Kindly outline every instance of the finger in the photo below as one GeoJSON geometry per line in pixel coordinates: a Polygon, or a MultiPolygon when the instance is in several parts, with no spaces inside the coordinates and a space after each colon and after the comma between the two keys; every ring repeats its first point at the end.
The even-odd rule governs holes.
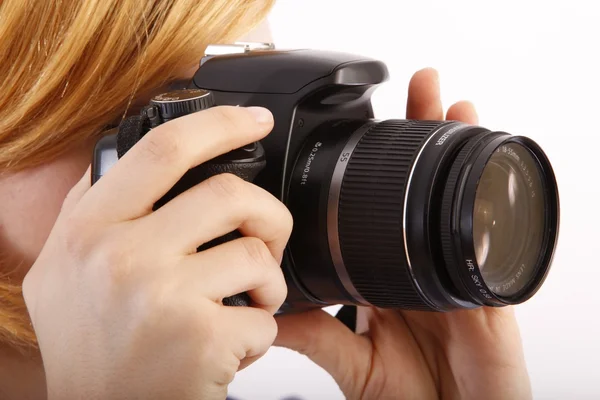
{"type": "Polygon", "coordinates": [[[332,375],[342,388],[363,387],[364,382],[354,381],[359,377],[364,377],[368,375],[372,351],[371,344],[366,337],[354,334],[340,321],[323,310],[313,310],[306,313],[282,315],[276,317],[278,332],[274,345],[291,349],[305,355],[332,375]]]}
{"type": "Polygon", "coordinates": [[[241,362],[240,368],[244,368],[252,362],[263,356],[272,345],[277,335],[278,327],[272,315],[261,309],[246,307],[222,307],[220,314],[225,322],[224,324],[225,330],[220,334],[224,335],[235,355],[241,362]]]}
{"type": "Polygon", "coordinates": [[[97,216],[117,221],[134,219],[151,212],[153,206],[189,169],[230,151],[263,138],[272,129],[273,123],[272,114],[265,108],[220,106],[172,120],[152,130],[130,149],[90,190],[86,200],[87,206],[91,209],[97,210],[97,216]]]}
{"type": "Polygon", "coordinates": [[[415,73],[412,78],[409,84],[407,106],[407,119],[430,120],[443,120],[443,111],[440,93],[439,77],[437,71],[431,68],[426,68],[415,73]]]}
{"type": "MultiPolygon", "coordinates": [[[[247,292],[256,307],[261,308],[273,315],[281,307],[287,295],[287,286],[280,265],[272,256],[265,244],[259,239],[252,237],[243,237],[186,257],[175,267],[181,275],[180,290],[202,295],[216,302],[221,302],[223,298],[237,294],[247,292]]],[[[171,270],[164,273],[172,273],[171,270]]]]}
{"type": "Polygon", "coordinates": [[[232,231],[239,230],[243,235],[257,237],[266,243],[275,259],[281,259],[286,244],[291,233],[292,225],[292,218],[288,210],[279,200],[263,189],[231,174],[222,174],[210,178],[181,194],[153,213],[139,220],[140,232],[147,232],[164,238],[161,245],[165,250],[177,254],[193,254],[199,246],[232,231]]]}
{"type": "Polygon", "coordinates": [[[474,106],[471,102],[465,101],[461,101],[452,105],[447,111],[446,120],[459,121],[474,125],[478,124],[479,122],[478,116],[474,106]]]}

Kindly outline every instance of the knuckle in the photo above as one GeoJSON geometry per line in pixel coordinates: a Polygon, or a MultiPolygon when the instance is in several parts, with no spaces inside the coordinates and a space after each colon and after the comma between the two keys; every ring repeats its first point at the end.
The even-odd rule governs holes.
{"type": "Polygon", "coordinates": [[[123,284],[131,280],[136,269],[136,252],[135,254],[136,245],[133,241],[133,236],[126,230],[125,232],[112,230],[106,230],[102,236],[95,239],[93,248],[89,257],[94,267],[96,268],[98,276],[114,288],[118,288],[123,284]]]}
{"type": "Polygon", "coordinates": [[[286,299],[288,294],[288,290],[286,281],[281,268],[277,267],[276,270],[276,277],[277,283],[275,286],[275,292],[274,301],[275,305],[279,308],[284,303],[286,299]]]}
{"type": "Polygon", "coordinates": [[[278,326],[276,321],[274,317],[269,313],[265,311],[264,316],[262,323],[264,328],[264,336],[267,347],[271,346],[276,339],[278,332],[278,326]]]}
{"type": "Polygon", "coordinates": [[[180,310],[173,305],[172,298],[165,288],[158,284],[146,282],[143,288],[136,291],[133,295],[136,306],[137,316],[142,322],[140,331],[150,331],[156,329],[156,326],[160,326],[162,322],[166,321],[165,317],[168,317],[172,324],[181,319],[177,314],[180,310]]]}
{"type": "Polygon", "coordinates": [[[220,359],[215,361],[219,363],[217,364],[212,362],[212,366],[216,365],[220,365],[222,367],[213,370],[213,380],[217,386],[226,387],[230,385],[233,381],[238,370],[240,365],[240,360],[236,357],[225,352],[226,356],[221,355],[220,359]]]}
{"type": "Polygon", "coordinates": [[[128,281],[132,275],[134,270],[132,253],[126,244],[118,244],[112,243],[112,246],[103,246],[101,256],[100,268],[105,271],[105,275],[110,283],[114,285],[118,285],[128,281]]]}
{"type": "Polygon", "coordinates": [[[106,284],[116,289],[133,278],[138,266],[143,265],[140,259],[143,254],[138,249],[144,248],[141,236],[134,231],[134,227],[130,225],[108,226],[98,223],[79,212],[73,212],[64,216],[56,233],[61,249],[71,262],[75,270],[81,271],[88,270],[95,278],[99,279],[99,284],[106,284]]]}
{"type": "Polygon", "coordinates": [[[288,237],[291,235],[293,228],[294,223],[292,214],[289,210],[283,203],[279,202],[280,206],[279,221],[283,232],[281,233],[288,237]]]}
{"type": "Polygon", "coordinates": [[[75,213],[65,216],[59,233],[61,241],[67,253],[72,256],[81,257],[90,252],[93,241],[92,234],[93,230],[90,230],[90,226],[89,221],[75,213]]]}
{"type": "Polygon", "coordinates": [[[169,164],[180,159],[182,155],[184,146],[181,143],[181,139],[180,128],[178,128],[178,124],[172,124],[167,127],[166,124],[162,130],[162,126],[148,133],[140,142],[140,151],[143,157],[147,158],[152,162],[163,164],[169,164]]]}
{"type": "Polygon", "coordinates": [[[266,190],[263,188],[252,184],[248,197],[253,197],[267,205],[268,205],[268,213],[266,217],[268,220],[269,226],[275,228],[277,239],[285,238],[287,239],[291,235],[293,227],[293,217],[291,213],[284,203],[278,199],[266,190]]]}
{"type": "Polygon", "coordinates": [[[270,252],[266,244],[261,240],[257,238],[251,237],[247,237],[242,240],[243,249],[242,250],[242,254],[245,259],[247,263],[253,266],[258,266],[266,269],[268,267],[272,265],[274,261],[270,252]]]}
{"type": "MultiPolygon", "coordinates": [[[[224,360],[223,355],[229,353],[228,349],[231,345],[224,340],[228,335],[222,322],[222,316],[219,316],[217,307],[212,304],[199,310],[188,310],[183,320],[186,324],[179,329],[187,331],[187,340],[202,350],[196,354],[196,363],[206,366],[213,366],[223,365],[224,360]],[[208,308],[216,308],[212,311],[208,308]]],[[[220,372],[230,371],[230,368],[226,368],[220,372]]],[[[228,377],[221,378],[228,383],[228,377]]],[[[237,371],[237,366],[234,367],[233,372],[237,371]]]]}
{"type": "Polygon", "coordinates": [[[246,349],[252,351],[252,357],[264,355],[272,345],[276,339],[278,332],[278,326],[272,314],[268,311],[261,309],[255,309],[256,313],[254,318],[253,325],[257,327],[258,330],[252,333],[253,340],[252,341],[251,349],[246,349]]]}
{"type": "Polygon", "coordinates": [[[247,191],[245,181],[235,175],[228,173],[224,173],[212,177],[207,180],[210,189],[214,194],[216,196],[224,201],[234,203],[243,202],[247,191]]]}

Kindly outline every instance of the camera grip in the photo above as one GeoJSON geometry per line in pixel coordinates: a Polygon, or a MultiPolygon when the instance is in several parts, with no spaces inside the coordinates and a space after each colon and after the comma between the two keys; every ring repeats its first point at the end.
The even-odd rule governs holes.
{"type": "MultiPolygon", "coordinates": [[[[241,149],[238,149],[200,165],[188,171],[166,195],[155,204],[155,209],[159,208],[177,195],[190,188],[209,178],[220,174],[229,173],[235,175],[248,182],[253,182],[256,177],[266,166],[264,151],[260,143],[254,143],[241,149]]],[[[238,231],[234,231],[205,243],[196,250],[199,252],[214,247],[226,242],[242,237],[238,231]]],[[[247,293],[242,293],[223,299],[223,304],[229,306],[248,306],[252,303],[247,293]]]]}
{"type": "MultiPolygon", "coordinates": [[[[110,135],[110,140],[100,141],[96,146],[94,154],[94,166],[93,181],[99,179],[104,169],[104,161],[108,159],[107,164],[112,164],[115,158],[120,158],[151,129],[169,120],[187,114],[209,108],[215,104],[211,93],[201,90],[183,90],[157,96],[153,104],[144,108],[139,116],[132,116],[122,121],[117,130],[117,135],[110,135]]],[[[253,182],[256,177],[266,166],[265,150],[259,142],[255,142],[226,153],[191,169],[159,200],[155,203],[153,209],[157,210],[178,195],[207,179],[220,174],[229,173],[235,175],[248,182],[253,182]]],[[[243,237],[238,231],[234,231],[208,242],[197,248],[198,252],[208,249],[229,241],[243,237]]],[[[241,293],[222,299],[223,304],[229,306],[251,306],[251,297],[246,293],[241,293]]]]}

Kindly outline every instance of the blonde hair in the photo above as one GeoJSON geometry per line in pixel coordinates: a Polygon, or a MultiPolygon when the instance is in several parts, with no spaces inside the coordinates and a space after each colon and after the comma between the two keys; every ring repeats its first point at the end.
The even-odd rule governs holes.
{"type": "MultiPolygon", "coordinates": [[[[136,95],[145,94],[182,74],[198,63],[203,50],[208,44],[229,42],[248,32],[265,17],[274,0],[64,0],[53,2],[37,2],[17,0],[2,0],[0,4],[0,109],[0,172],[21,170],[42,164],[74,149],[100,133],[105,126],[122,117],[136,95]]],[[[0,280],[0,340],[21,347],[35,346],[35,338],[24,305],[20,285],[4,278],[0,280]]]]}

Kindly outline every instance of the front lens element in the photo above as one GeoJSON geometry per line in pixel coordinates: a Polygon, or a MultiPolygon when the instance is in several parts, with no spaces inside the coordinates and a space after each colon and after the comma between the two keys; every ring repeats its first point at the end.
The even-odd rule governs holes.
{"type": "Polygon", "coordinates": [[[458,153],[453,164],[445,187],[441,218],[441,242],[448,273],[461,294],[475,299],[482,305],[497,306],[522,303],[535,294],[547,276],[556,245],[558,231],[559,205],[557,185],[550,163],[541,148],[530,139],[501,132],[489,132],[470,139],[458,153]]]}
{"type": "Polygon", "coordinates": [[[545,208],[543,192],[543,180],[536,161],[528,150],[518,143],[508,143],[500,146],[490,158],[482,174],[476,192],[473,214],[473,237],[476,259],[484,282],[493,293],[499,296],[513,296],[526,287],[535,273],[540,255],[543,251],[545,220],[545,208]]]}

